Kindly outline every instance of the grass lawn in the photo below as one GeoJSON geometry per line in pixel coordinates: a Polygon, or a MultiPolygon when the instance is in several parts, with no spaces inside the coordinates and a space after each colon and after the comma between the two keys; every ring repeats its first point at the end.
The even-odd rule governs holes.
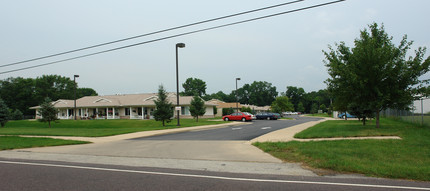
{"type": "Polygon", "coordinates": [[[304,116],[318,117],[331,117],[333,116],[326,113],[322,113],[320,114],[307,114],[304,116]]]}
{"type": "Polygon", "coordinates": [[[64,145],[81,144],[87,143],[89,142],[81,141],[66,140],[47,138],[31,138],[27,137],[9,136],[0,136],[0,150],[5,150],[14,149],[25,148],[38,147],[53,146],[64,145]]]}
{"type": "Polygon", "coordinates": [[[363,127],[359,121],[327,121],[319,124],[304,131],[296,136],[302,138],[327,137],[362,136],[389,135],[396,135],[402,137],[402,140],[350,140],[328,141],[302,142],[293,141],[289,142],[265,143],[255,143],[254,145],[280,159],[293,162],[302,162],[306,165],[315,168],[327,169],[342,172],[359,173],[369,176],[430,181],[430,128],[391,119],[381,119],[381,128],[376,130],[374,122],[363,127]]]}
{"type": "MultiPolygon", "coordinates": [[[[36,121],[20,120],[22,121],[9,121],[4,128],[0,128],[0,135],[36,135],[59,136],[72,136],[93,137],[108,136],[128,133],[144,131],[179,128],[176,126],[177,122],[175,119],[163,127],[161,122],[153,120],[75,120],[61,120],[56,123],[51,123],[52,128],[48,128],[48,124],[36,121]]],[[[192,119],[181,119],[180,121],[181,127],[186,127],[206,125],[211,125],[224,123],[228,123],[230,122],[218,121],[214,121],[210,119],[199,119],[199,123],[192,119]]]]}

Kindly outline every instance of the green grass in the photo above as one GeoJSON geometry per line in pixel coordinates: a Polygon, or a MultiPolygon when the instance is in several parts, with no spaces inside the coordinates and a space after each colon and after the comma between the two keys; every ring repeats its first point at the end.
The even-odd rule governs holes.
{"type": "Polygon", "coordinates": [[[400,136],[403,131],[403,127],[395,124],[399,122],[394,120],[381,119],[381,127],[376,130],[374,121],[368,121],[366,126],[363,126],[362,123],[355,120],[345,120],[327,121],[323,123],[320,123],[303,131],[299,133],[294,136],[296,138],[321,138],[344,137],[352,137],[375,136],[400,136]]]}
{"type": "Polygon", "coordinates": [[[331,117],[333,116],[326,113],[322,113],[320,114],[307,114],[304,116],[318,117],[331,117]]]}
{"type": "Polygon", "coordinates": [[[29,137],[7,136],[0,136],[0,150],[6,150],[24,148],[40,147],[51,146],[65,145],[80,144],[88,143],[89,142],[81,141],[66,140],[47,138],[35,138],[29,137]]]}
{"type": "Polygon", "coordinates": [[[365,127],[361,126],[359,121],[327,121],[309,129],[298,137],[327,137],[372,135],[397,135],[403,138],[402,140],[350,140],[328,141],[300,142],[294,141],[288,142],[266,143],[255,143],[254,145],[280,159],[292,162],[302,162],[306,165],[314,168],[327,169],[345,173],[359,173],[369,176],[430,181],[430,129],[405,122],[388,119],[381,119],[381,129],[376,129],[374,124],[370,124],[365,127]]]}
{"type": "Polygon", "coordinates": [[[404,121],[414,123],[420,125],[422,124],[426,126],[430,126],[430,116],[424,116],[422,117],[421,115],[417,115],[415,116],[400,116],[399,118],[404,121]]]}
{"type": "MultiPolygon", "coordinates": [[[[9,121],[4,128],[0,128],[0,135],[35,135],[58,136],[71,136],[94,137],[107,136],[130,133],[144,131],[178,128],[176,125],[177,121],[175,120],[167,124],[164,128],[161,122],[153,120],[75,120],[61,120],[56,123],[51,123],[52,128],[48,128],[48,124],[36,121],[20,120],[22,121],[9,121]]],[[[225,123],[229,123],[222,121],[214,121],[210,119],[199,119],[199,123],[192,119],[181,119],[180,121],[181,127],[186,127],[206,125],[211,125],[225,123]]]]}

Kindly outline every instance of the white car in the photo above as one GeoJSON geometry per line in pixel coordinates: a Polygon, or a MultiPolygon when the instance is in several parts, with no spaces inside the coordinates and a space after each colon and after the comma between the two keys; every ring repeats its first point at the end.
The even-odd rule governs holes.
{"type": "Polygon", "coordinates": [[[256,118],[256,116],[250,113],[246,112],[244,112],[245,114],[250,115],[251,115],[252,120],[255,120],[256,118]]]}

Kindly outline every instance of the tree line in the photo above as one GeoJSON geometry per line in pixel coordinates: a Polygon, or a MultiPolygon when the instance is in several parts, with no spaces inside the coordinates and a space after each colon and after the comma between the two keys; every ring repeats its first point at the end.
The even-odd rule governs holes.
{"type": "Polygon", "coordinates": [[[197,78],[188,78],[182,85],[185,90],[179,94],[186,96],[193,96],[197,95],[207,101],[213,99],[217,99],[226,102],[238,102],[242,104],[246,104],[260,106],[275,106],[274,109],[278,111],[293,111],[305,113],[317,113],[319,109],[324,112],[328,112],[332,111],[330,93],[326,90],[321,90],[317,91],[305,92],[303,88],[292,86],[287,86],[285,92],[278,92],[276,87],[270,83],[265,81],[255,81],[250,84],[245,84],[236,90],[231,91],[231,93],[227,94],[221,91],[215,93],[209,94],[206,93],[206,82],[197,78]],[[285,105],[281,109],[277,109],[281,104],[285,105]],[[289,102],[292,105],[288,105],[289,102]]]}
{"type": "Polygon", "coordinates": [[[73,80],[67,77],[56,75],[44,75],[33,79],[34,78],[11,77],[4,80],[0,80],[0,99],[2,99],[5,105],[7,105],[11,113],[19,112],[23,115],[30,115],[34,116],[34,110],[30,110],[29,107],[40,105],[48,96],[51,100],[66,99],[74,99],[74,95],[75,87],[77,87],[76,92],[76,97],[79,98],[86,96],[91,96],[98,95],[94,89],[90,88],[79,88],[73,80]]]}

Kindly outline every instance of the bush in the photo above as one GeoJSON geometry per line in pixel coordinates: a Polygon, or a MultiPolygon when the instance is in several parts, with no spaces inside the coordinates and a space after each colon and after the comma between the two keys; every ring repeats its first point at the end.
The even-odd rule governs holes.
{"type": "Polygon", "coordinates": [[[234,112],[233,108],[224,108],[223,107],[222,112],[223,117],[225,115],[229,115],[233,113],[234,113],[234,112]]]}
{"type": "Polygon", "coordinates": [[[11,119],[14,120],[22,120],[24,117],[22,112],[18,109],[16,109],[11,115],[11,119]]]}

